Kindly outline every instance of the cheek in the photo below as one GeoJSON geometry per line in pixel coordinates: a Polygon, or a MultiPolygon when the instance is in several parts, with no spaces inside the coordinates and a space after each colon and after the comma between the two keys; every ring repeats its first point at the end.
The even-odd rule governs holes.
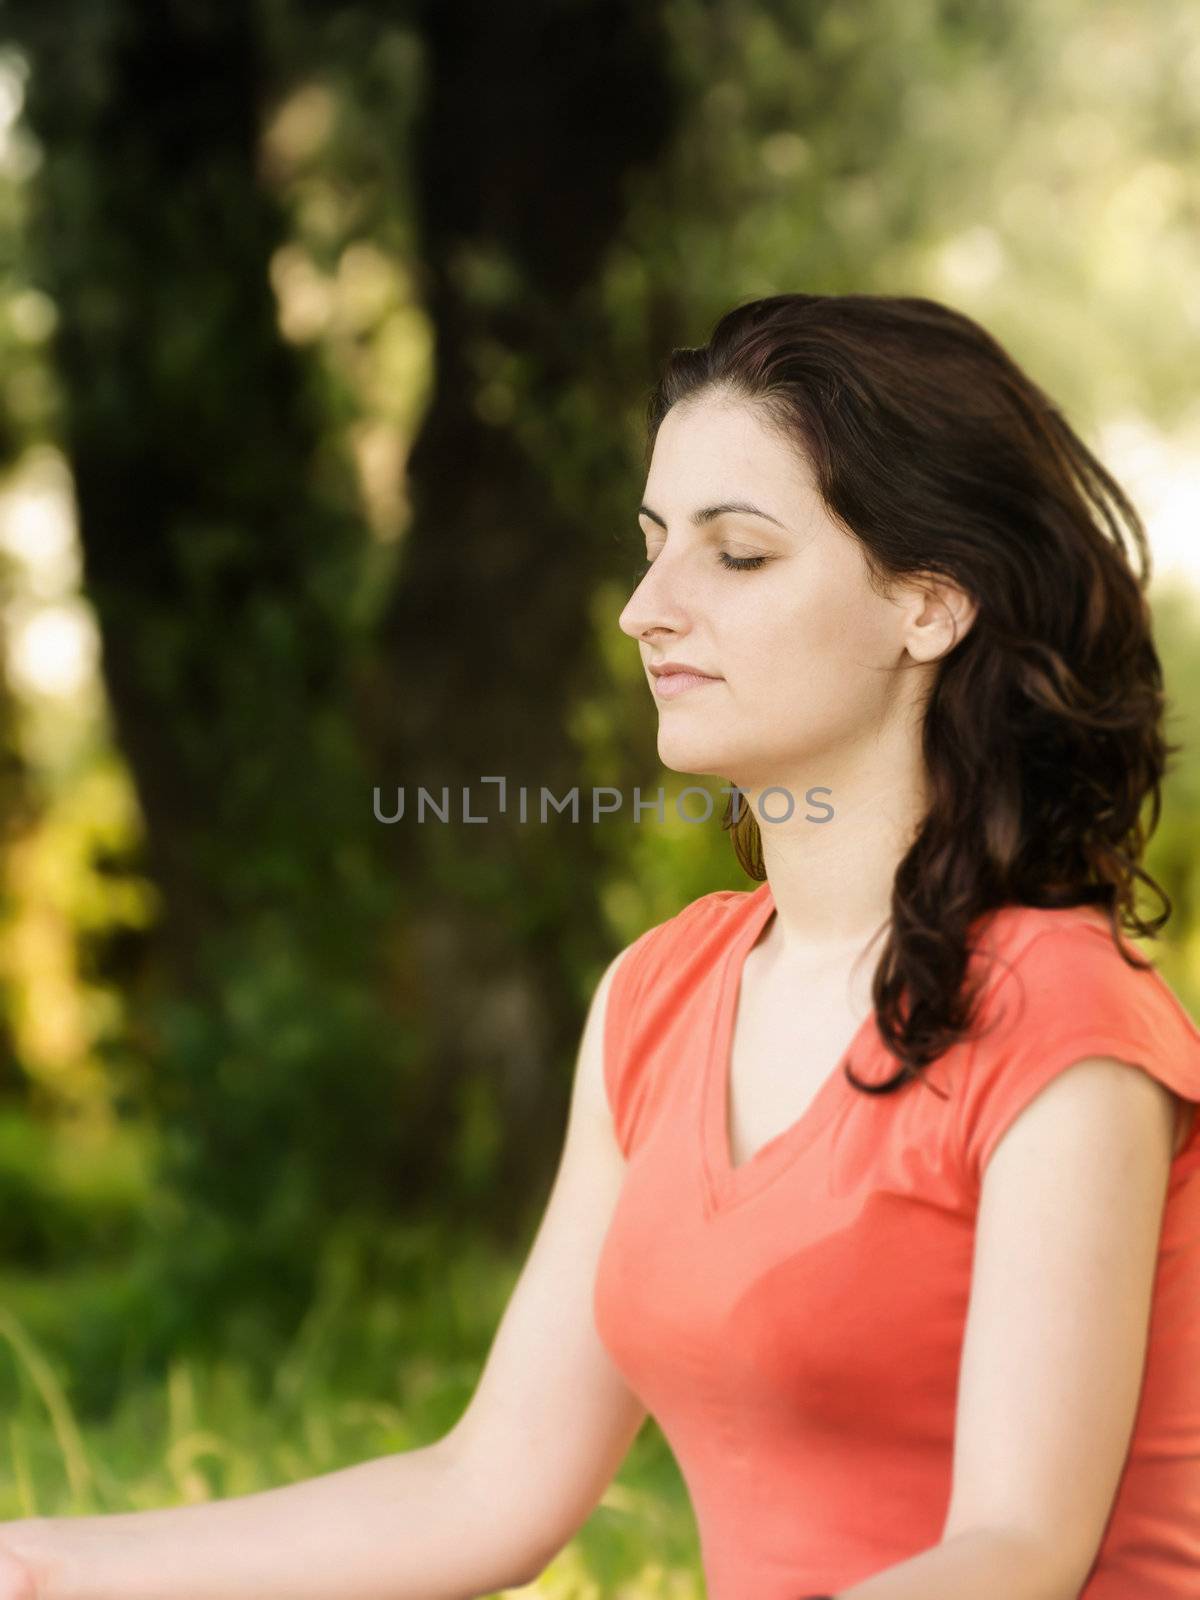
{"type": "Polygon", "coordinates": [[[828,679],[832,681],[854,669],[855,659],[866,656],[874,641],[864,637],[863,618],[854,616],[853,609],[835,601],[825,604],[814,597],[783,610],[760,616],[748,635],[754,639],[745,661],[754,678],[769,690],[773,684],[781,688],[828,679]]]}
{"type": "Polygon", "coordinates": [[[761,729],[764,723],[794,734],[803,729],[807,736],[824,730],[830,733],[862,718],[872,718],[886,698],[894,658],[887,623],[876,608],[849,603],[840,595],[825,603],[807,602],[771,616],[762,615],[747,636],[753,636],[753,646],[730,661],[729,669],[734,697],[742,699],[761,729]]]}

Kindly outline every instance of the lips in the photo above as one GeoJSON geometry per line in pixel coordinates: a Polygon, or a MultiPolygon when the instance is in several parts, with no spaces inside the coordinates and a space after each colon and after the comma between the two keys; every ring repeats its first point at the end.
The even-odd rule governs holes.
{"type": "Polygon", "coordinates": [[[669,662],[650,665],[649,671],[655,676],[661,677],[683,673],[693,676],[709,679],[716,679],[719,675],[709,674],[698,668],[686,663],[669,662]]]}
{"type": "Polygon", "coordinates": [[[654,683],[655,697],[661,700],[672,699],[687,692],[722,681],[716,677],[696,673],[684,670],[674,670],[656,675],[654,683]]]}

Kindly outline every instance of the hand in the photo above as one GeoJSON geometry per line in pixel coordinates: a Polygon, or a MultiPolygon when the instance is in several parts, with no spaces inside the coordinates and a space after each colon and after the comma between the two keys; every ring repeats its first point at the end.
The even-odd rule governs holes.
{"type": "Polygon", "coordinates": [[[0,1600],[47,1600],[32,1559],[19,1553],[15,1546],[15,1540],[0,1526],[0,1600]]]}

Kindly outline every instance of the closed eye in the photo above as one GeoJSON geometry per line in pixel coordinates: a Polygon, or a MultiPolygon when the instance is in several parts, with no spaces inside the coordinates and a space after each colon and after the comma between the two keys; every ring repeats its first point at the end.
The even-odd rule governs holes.
{"type": "MultiPolygon", "coordinates": [[[[722,551],[718,553],[718,559],[727,570],[755,570],[763,566],[768,558],[764,556],[759,556],[748,558],[733,557],[722,551]]],[[[640,583],[648,571],[653,562],[647,562],[635,569],[635,580],[640,583]]]]}

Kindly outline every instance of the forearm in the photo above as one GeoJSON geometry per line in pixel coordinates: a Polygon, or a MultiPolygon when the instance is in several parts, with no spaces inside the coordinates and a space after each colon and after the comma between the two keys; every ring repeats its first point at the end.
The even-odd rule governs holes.
{"type": "Polygon", "coordinates": [[[1061,1571],[1056,1571],[1044,1548],[1019,1535],[980,1530],[961,1533],[851,1587],[838,1590],[832,1600],[963,1600],[967,1595],[973,1600],[1076,1600],[1077,1586],[1073,1587],[1061,1571]]]}
{"type": "Polygon", "coordinates": [[[37,1600],[333,1600],[463,1600],[527,1580],[520,1544],[518,1506],[498,1501],[437,1445],[383,1457],[290,1485],[202,1504],[127,1513],[48,1518],[0,1526],[0,1539],[44,1574],[37,1600]]]}

